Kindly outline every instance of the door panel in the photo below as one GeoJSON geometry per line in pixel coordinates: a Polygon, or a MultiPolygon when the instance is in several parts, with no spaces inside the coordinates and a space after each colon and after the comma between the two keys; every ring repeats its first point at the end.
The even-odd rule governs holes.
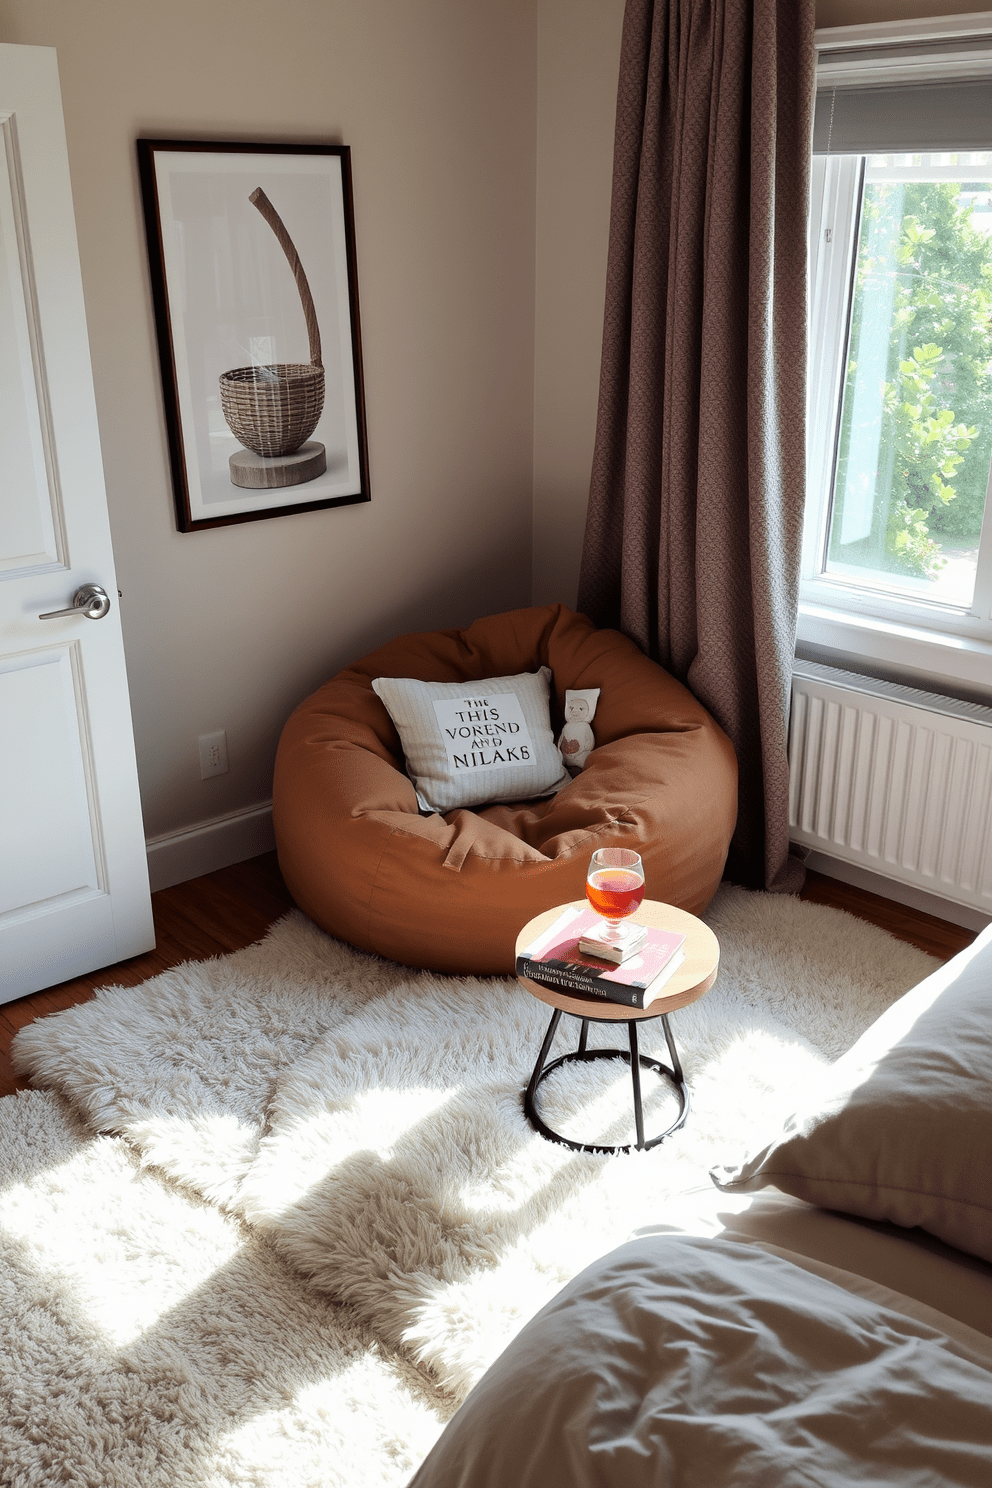
{"type": "Polygon", "coordinates": [[[88,349],[55,55],[49,48],[0,45],[0,1003],[135,954],[155,944],[115,577],[88,349]],[[81,611],[42,620],[41,615],[72,606],[74,593],[85,583],[99,584],[112,598],[110,613],[92,620],[81,611]]]}
{"type": "Polygon", "coordinates": [[[0,324],[4,332],[0,339],[0,448],[2,455],[3,500],[0,504],[0,573],[35,571],[63,566],[61,525],[53,456],[54,442],[44,398],[44,371],[40,355],[40,335],[22,185],[22,165],[13,113],[0,125],[0,324]]]}
{"type": "Polygon", "coordinates": [[[102,887],[98,873],[84,754],[89,755],[88,742],[80,737],[80,718],[72,667],[74,645],[8,659],[0,664],[0,716],[20,719],[19,728],[0,731],[0,778],[14,786],[6,790],[5,852],[0,863],[0,914],[36,909],[39,904],[88,891],[92,894],[102,887]]]}

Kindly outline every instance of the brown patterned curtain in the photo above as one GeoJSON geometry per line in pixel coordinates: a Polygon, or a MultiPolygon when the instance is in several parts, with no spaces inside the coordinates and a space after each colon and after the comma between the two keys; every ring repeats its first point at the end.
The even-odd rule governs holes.
{"type": "Polygon", "coordinates": [[[814,0],[627,0],[618,99],[610,248],[598,423],[578,606],[601,625],[619,628],[690,688],[725,729],[737,749],[740,772],[739,816],[727,873],[741,883],[785,891],[799,889],[803,868],[788,852],[786,748],[804,498],[807,210],[814,82],[814,0]]]}

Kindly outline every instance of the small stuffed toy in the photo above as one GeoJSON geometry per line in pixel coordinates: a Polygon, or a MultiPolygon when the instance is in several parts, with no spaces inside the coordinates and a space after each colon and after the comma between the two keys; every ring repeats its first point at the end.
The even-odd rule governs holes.
{"type": "Polygon", "coordinates": [[[596,741],[590,725],[594,716],[600,693],[598,689],[565,690],[565,724],[558,742],[563,761],[570,774],[575,775],[582,770],[596,741]]]}

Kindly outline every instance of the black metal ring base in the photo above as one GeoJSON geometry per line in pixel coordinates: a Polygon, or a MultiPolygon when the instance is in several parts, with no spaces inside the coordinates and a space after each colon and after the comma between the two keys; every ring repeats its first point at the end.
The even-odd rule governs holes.
{"type": "Polygon", "coordinates": [[[555,1010],[530,1081],[523,1097],[524,1110],[529,1122],[542,1137],[576,1151],[606,1154],[627,1153],[633,1150],[647,1150],[656,1146],[681,1127],[687,1118],[689,1107],[688,1092],[666,1015],[661,1015],[673,1065],[672,1069],[652,1057],[639,1054],[637,1047],[636,1019],[627,1024],[630,1049],[586,1049],[589,1019],[583,1019],[578,1051],[561,1056],[545,1067],[545,1061],[562,1015],[560,1010],[555,1010]],[[536,1093],[539,1085],[560,1066],[574,1062],[592,1062],[601,1059],[624,1059],[631,1068],[636,1134],[637,1142],[624,1145],[578,1142],[565,1137],[548,1126],[537,1112],[536,1093]],[[680,1109],[675,1120],[665,1131],[646,1141],[644,1135],[640,1083],[641,1067],[654,1071],[673,1085],[680,1109]]]}

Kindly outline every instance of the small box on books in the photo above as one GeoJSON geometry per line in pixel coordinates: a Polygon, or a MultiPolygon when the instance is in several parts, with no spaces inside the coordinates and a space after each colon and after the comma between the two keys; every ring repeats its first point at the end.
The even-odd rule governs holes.
{"type": "Polygon", "coordinates": [[[602,929],[584,934],[579,941],[579,949],[586,955],[618,965],[626,961],[640,951],[648,936],[648,927],[629,923],[625,927],[624,939],[621,944],[612,943],[606,940],[602,929]]]}
{"type": "Polygon", "coordinates": [[[637,953],[617,966],[583,953],[579,943],[588,934],[597,932],[602,922],[592,909],[569,906],[550,926],[518,955],[516,961],[517,974],[566,994],[583,994],[641,1009],[646,1008],[659,997],[668,981],[684,960],[684,934],[648,927],[645,941],[637,953]]]}

